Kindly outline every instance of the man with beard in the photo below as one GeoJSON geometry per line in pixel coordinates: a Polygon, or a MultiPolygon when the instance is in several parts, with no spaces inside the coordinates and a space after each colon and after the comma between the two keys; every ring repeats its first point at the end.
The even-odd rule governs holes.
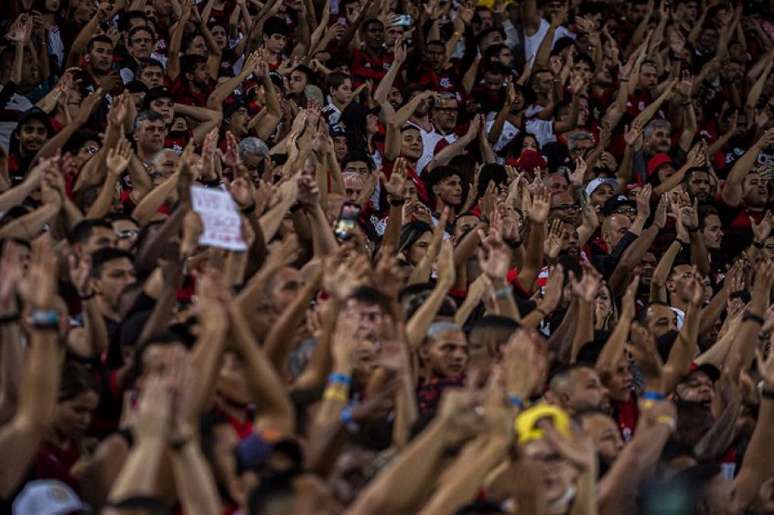
{"type": "Polygon", "coordinates": [[[690,196],[692,200],[698,200],[698,204],[705,204],[712,201],[712,180],[708,171],[703,168],[692,168],[685,172],[684,181],[684,187],[690,196]]]}
{"type": "Polygon", "coordinates": [[[135,120],[135,128],[133,136],[136,143],[137,157],[144,163],[150,163],[153,158],[163,147],[167,132],[163,116],[157,112],[151,111],[140,112],[135,120]]]}
{"type": "Polygon", "coordinates": [[[39,108],[34,108],[25,112],[16,129],[12,134],[8,162],[8,174],[12,185],[19,185],[24,179],[34,158],[52,134],[50,120],[47,114],[39,108]]]}
{"type": "Polygon", "coordinates": [[[610,407],[609,391],[603,385],[597,373],[593,368],[586,365],[577,364],[565,367],[554,374],[549,383],[549,390],[546,394],[546,398],[552,403],[557,405],[572,415],[580,411],[592,409],[597,410],[609,411],[610,407]]]}
{"type": "Polygon", "coordinates": [[[759,154],[774,144],[774,128],[766,131],[747,152],[735,162],[721,191],[720,198],[725,209],[722,217],[726,223],[726,242],[729,255],[736,255],[753,242],[752,223],[759,223],[764,217],[768,200],[767,180],[759,174],[752,171],[759,154]]]}
{"type": "Polygon", "coordinates": [[[449,387],[462,386],[464,382],[465,371],[469,360],[469,353],[466,335],[461,328],[452,322],[444,321],[437,321],[432,324],[427,332],[427,336],[419,350],[419,354],[424,372],[424,380],[420,382],[417,390],[418,406],[421,414],[431,413],[435,410],[444,390],[449,387]]]}
{"type": "MultiPolygon", "coordinates": [[[[166,87],[151,88],[145,97],[144,103],[145,109],[160,114],[163,118],[167,131],[167,135],[164,142],[164,147],[171,148],[176,147],[182,149],[189,140],[193,139],[198,145],[212,129],[218,127],[222,118],[221,114],[214,110],[178,103],[174,103],[172,95],[166,87]],[[175,117],[180,115],[192,118],[198,122],[193,130],[176,131],[173,122],[175,117]]],[[[239,138],[243,134],[234,134],[239,138]]]]}
{"type": "Polygon", "coordinates": [[[418,171],[420,174],[431,161],[436,153],[446,146],[457,141],[458,137],[454,131],[457,125],[459,110],[459,104],[456,98],[452,95],[445,94],[435,97],[430,113],[430,118],[432,129],[429,131],[422,129],[423,153],[418,164],[418,171]]]}
{"type": "Polygon", "coordinates": [[[180,58],[181,77],[178,77],[170,89],[174,96],[176,102],[193,106],[204,107],[207,105],[207,100],[215,85],[209,74],[207,66],[207,59],[201,56],[195,55],[185,55],[180,58]]]}
{"type": "Polygon", "coordinates": [[[114,45],[112,40],[104,34],[93,36],[89,41],[86,50],[84,70],[90,75],[93,82],[98,84],[102,82],[105,78],[113,73],[113,61],[114,45]]]}

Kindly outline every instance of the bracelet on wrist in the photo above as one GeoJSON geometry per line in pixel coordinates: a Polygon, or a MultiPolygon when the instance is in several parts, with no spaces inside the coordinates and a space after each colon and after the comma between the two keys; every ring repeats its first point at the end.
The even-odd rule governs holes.
{"type": "Polygon", "coordinates": [[[341,411],[340,416],[340,420],[344,425],[348,425],[353,422],[353,406],[345,406],[341,411]]]}
{"type": "Polygon", "coordinates": [[[519,396],[514,394],[510,394],[509,396],[508,394],[508,401],[511,406],[516,407],[520,409],[524,409],[525,405],[525,403],[523,399],[519,396]]]}
{"type": "Polygon", "coordinates": [[[665,425],[670,428],[671,431],[675,431],[677,427],[676,422],[674,418],[667,415],[662,415],[656,418],[656,423],[665,425]]]}
{"type": "Polygon", "coordinates": [[[760,388],[760,393],[762,398],[769,399],[774,399],[774,388],[768,387],[764,385],[760,388]]]}
{"type": "Polygon", "coordinates": [[[495,299],[500,300],[506,299],[510,296],[512,295],[513,289],[511,285],[508,285],[494,292],[495,299]]]}
{"type": "Polygon", "coordinates": [[[749,321],[747,320],[752,321],[757,323],[761,325],[763,325],[765,321],[764,318],[748,311],[744,314],[742,318],[742,322],[749,321]]]}
{"type": "Polygon", "coordinates": [[[328,385],[338,384],[350,386],[352,382],[351,376],[339,373],[331,373],[328,377],[328,385]]]}
{"type": "Polygon", "coordinates": [[[58,329],[60,321],[60,315],[58,311],[51,309],[37,309],[30,312],[29,320],[32,326],[38,329],[49,330],[58,329]]]}
{"type": "Polygon", "coordinates": [[[659,392],[653,391],[646,391],[641,394],[641,399],[645,400],[656,401],[661,401],[666,399],[665,395],[659,392]]]}
{"type": "Polygon", "coordinates": [[[390,195],[389,194],[387,198],[389,204],[394,207],[398,207],[403,205],[405,204],[405,200],[404,198],[396,197],[390,195]]]}
{"type": "Polygon", "coordinates": [[[90,291],[90,292],[82,294],[78,294],[80,300],[89,300],[95,297],[96,294],[95,290],[90,291]]]}
{"type": "Polygon", "coordinates": [[[7,315],[0,316],[0,326],[17,322],[21,319],[21,316],[19,312],[15,312],[7,315]]]}

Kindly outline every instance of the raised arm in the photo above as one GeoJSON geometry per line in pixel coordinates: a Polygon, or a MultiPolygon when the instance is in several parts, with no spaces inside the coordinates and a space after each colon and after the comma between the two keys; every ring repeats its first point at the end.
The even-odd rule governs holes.
{"type": "Polygon", "coordinates": [[[753,167],[760,153],[765,149],[774,143],[774,127],[766,131],[735,163],[729,174],[721,192],[721,198],[723,202],[730,206],[738,206],[742,198],[742,185],[745,177],[753,167]]]}

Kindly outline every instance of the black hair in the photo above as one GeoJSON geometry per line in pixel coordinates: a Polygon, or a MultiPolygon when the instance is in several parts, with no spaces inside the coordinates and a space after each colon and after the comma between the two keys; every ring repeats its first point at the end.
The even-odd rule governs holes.
{"type": "Polygon", "coordinates": [[[107,222],[111,223],[122,220],[130,221],[139,227],[140,225],[138,221],[133,217],[129,215],[122,213],[108,213],[104,218],[107,222]]]}
{"type": "Polygon", "coordinates": [[[348,79],[352,80],[349,74],[339,71],[335,71],[328,76],[327,80],[329,89],[337,89],[348,79]]]}
{"type": "Polygon", "coordinates": [[[490,74],[507,76],[509,75],[509,71],[504,65],[499,62],[495,61],[494,62],[490,61],[485,64],[482,71],[482,75],[488,73],[490,74]]]}
{"type": "Polygon", "coordinates": [[[144,12],[140,10],[130,10],[123,13],[120,17],[118,23],[118,29],[123,32],[129,30],[131,20],[136,18],[140,18],[144,20],[147,24],[148,19],[144,12]]]}
{"type": "Polygon", "coordinates": [[[105,264],[111,261],[125,258],[133,262],[134,257],[129,251],[117,248],[107,247],[96,250],[92,255],[92,269],[91,271],[92,277],[99,277],[105,264]]]}
{"type": "Polygon", "coordinates": [[[206,59],[202,56],[198,55],[187,54],[180,57],[180,66],[183,74],[189,73],[193,73],[198,65],[206,63],[206,59]]]}
{"type": "Polygon", "coordinates": [[[496,32],[500,34],[505,41],[506,37],[504,31],[498,27],[492,27],[481,31],[476,37],[476,43],[480,45],[480,44],[486,37],[492,33],[496,32]]]}
{"type": "Polygon", "coordinates": [[[272,475],[261,479],[257,487],[249,493],[247,515],[260,515],[267,513],[273,500],[286,498],[291,500],[295,495],[292,482],[297,473],[294,471],[291,472],[272,475]]]}
{"type": "Polygon", "coordinates": [[[430,206],[434,205],[436,198],[433,191],[433,187],[454,176],[458,176],[460,179],[462,190],[462,201],[466,200],[470,187],[469,182],[465,180],[462,174],[456,169],[449,166],[439,166],[429,172],[425,172],[422,178],[425,184],[428,193],[430,206]]]}
{"type": "Polygon", "coordinates": [[[128,32],[127,39],[130,43],[133,35],[141,31],[148,32],[151,36],[151,38],[154,42],[156,39],[156,35],[153,29],[150,26],[144,25],[135,27],[128,32]]]}
{"type": "Polygon", "coordinates": [[[360,286],[353,291],[348,298],[364,304],[375,305],[380,307],[384,313],[391,313],[391,300],[376,288],[369,286],[360,286]]]}
{"type": "Polygon", "coordinates": [[[365,152],[361,150],[354,150],[347,153],[344,157],[341,162],[341,169],[347,168],[345,166],[351,162],[361,161],[365,163],[371,172],[374,168],[373,161],[369,155],[365,152]]]}
{"type": "Polygon", "coordinates": [[[580,62],[585,62],[589,67],[592,71],[596,68],[593,60],[586,52],[581,52],[575,55],[574,61],[576,64],[580,62]]]}
{"type": "Polygon", "coordinates": [[[86,52],[89,53],[93,48],[94,44],[99,42],[109,44],[113,49],[114,44],[111,38],[106,35],[102,34],[98,34],[89,39],[87,45],[86,52]]]}
{"type": "Polygon", "coordinates": [[[165,347],[171,346],[175,344],[180,344],[186,346],[185,342],[176,334],[169,331],[153,334],[147,338],[138,346],[133,355],[132,376],[135,380],[143,374],[143,363],[142,359],[145,352],[153,345],[165,347]]]}
{"type": "Polygon", "coordinates": [[[428,223],[416,220],[405,224],[401,228],[398,252],[408,251],[421,236],[427,232],[433,233],[433,229],[428,223]]]}
{"type": "Polygon", "coordinates": [[[85,392],[92,391],[97,392],[97,386],[94,380],[94,376],[84,365],[70,361],[65,361],[62,368],[61,379],[61,384],[59,389],[58,398],[59,402],[70,400],[85,392]]]}
{"type": "Polygon", "coordinates": [[[263,35],[268,38],[274,34],[279,34],[287,37],[290,33],[290,29],[287,23],[283,19],[276,16],[271,16],[265,20],[263,27],[263,35]]]}
{"type": "Polygon", "coordinates": [[[163,72],[164,68],[164,67],[162,63],[156,59],[151,58],[145,64],[141,66],[140,71],[141,69],[140,73],[145,69],[151,67],[157,67],[162,69],[163,72]]]}
{"type": "Polygon", "coordinates": [[[718,209],[714,206],[710,204],[701,204],[698,209],[699,219],[699,228],[702,229],[706,226],[706,220],[708,216],[713,215],[720,217],[718,209]]]}
{"type": "Polygon", "coordinates": [[[495,186],[498,187],[502,185],[508,184],[508,176],[504,166],[497,163],[488,163],[483,165],[480,172],[477,192],[480,197],[484,195],[490,182],[494,182],[495,186]]]}
{"type": "Polygon", "coordinates": [[[87,241],[91,236],[94,229],[100,227],[108,229],[112,231],[112,227],[110,223],[101,218],[97,219],[87,219],[82,220],[75,225],[71,231],[70,240],[70,244],[81,244],[87,241]]]}
{"type": "Polygon", "coordinates": [[[499,315],[485,315],[471,324],[470,333],[492,329],[497,330],[501,330],[514,332],[522,326],[512,318],[499,315]]]}

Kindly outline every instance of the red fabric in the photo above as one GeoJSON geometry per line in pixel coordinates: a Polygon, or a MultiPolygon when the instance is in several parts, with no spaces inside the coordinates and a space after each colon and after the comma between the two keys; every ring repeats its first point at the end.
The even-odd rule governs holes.
{"type": "Polygon", "coordinates": [[[633,394],[626,402],[614,401],[613,402],[617,416],[617,423],[622,437],[625,441],[629,441],[634,434],[639,414],[637,399],[633,394]]]}
{"type": "Polygon", "coordinates": [[[394,59],[392,52],[383,52],[381,55],[375,56],[364,50],[354,50],[350,69],[354,82],[356,86],[368,80],[372,80],[375,85],[382,80],[394,59]]]}
{"type": "Polygon", "coordinates": [[[79,482],[70,474],[70,470],[80,457],[80,453],[76,445],[70,443],[67,449],[61,449],[44,442],[38,451],[35,463],[35,476],[40,479],[57,479],[69,485],[74,491],[79,492],[80,488],[79,482]]]}

